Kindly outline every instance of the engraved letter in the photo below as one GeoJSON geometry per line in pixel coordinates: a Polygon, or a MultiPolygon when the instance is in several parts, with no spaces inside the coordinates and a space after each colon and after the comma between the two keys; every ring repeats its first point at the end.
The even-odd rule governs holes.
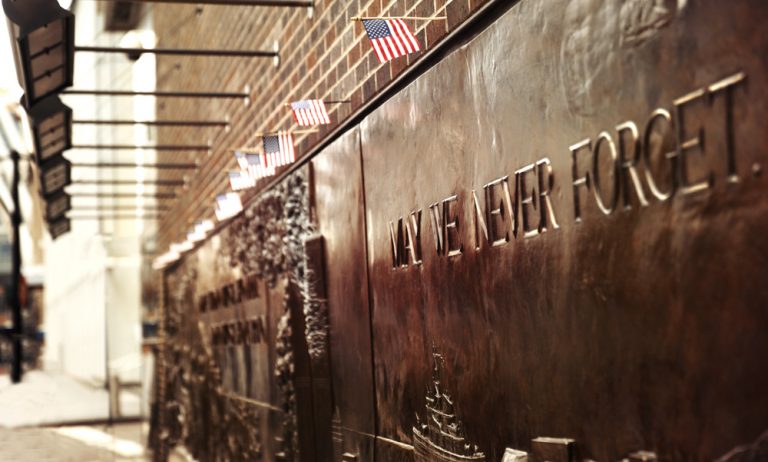
{"type": "Polygon", "coordinates": [[[442,218],[440,214],[440,210],[439,203],[432,203],[429,207],[430,220],[432,224],[433,234],[435,242],[436,252],[438,256],[442,255],[444,254],[443,229],[442,218]]]}
{"type": "Polygon", "coordinates": [[[628,121],[621,124],[616,127],[617,131],[620,181],[620,188],[623,194],[624,210],[631,210],[630,189],[630,181],[636,193],[641,206],[648,206],[649,204],[645,196],[641,181],[638,173],[636,167],[640,159],[641,152],[639,138],[639,132],[636,124],[632,121],[628,121]],[[625,143],[624,133],[629,133],[631,136],[631,149],[632,154],[628,157],[627,145],[625,143]]]}
{"type": "Polygon", "coordinates": [[[457,203],[458,199],[457,195],[454,195],[447,198],[442,201],[443,215],[442,219],[443,231],[443,236],[444,250],[447,256],[454,256],[459,255],[463,252],[463,247],[458,238],[458,232],[459,220],[457,214],[453,219],[449,218],[452,216],[451,209],[451,203],[457,203]],[[451,238],[455,236],[455,240],[451,238]]]}
{"type": "Polygon", "coordinates": [[[551,201],[551,192],[554,185],[554,179],[550,159],[545,157],[536,163],[536,167],[538,178],[538,184],[540,201],[539,202],[540,219],[538,227],[540,233],[547,231],[548,216],[554,230],[559,228],[551,201]]]}
{"type": "Polygon", "coordinates": [[[703,127],[699,126],[694,137],[690,138],[686,138],[684,111],[685,105],[704,97],[706,93],[705,89],[700,89],[674,100],[676,120],[676,129],[677,149],[676,153],[677,161],[677,174],[678,184],[682,193],[685,195],[702,191],[711,187],[714,182],[714,174],[710,171],[706,178],[695,183],[691,184],[688,175],[688,151],[698,148],[699,153],[703,158],[704,152],[704,132],[703,127]]]}
{"type": "MultiPolygon", "coordinates": [[[[671,185],[668,193],[660,190],[651,170],[651,156],[654,145],[651,141],[651,136],[654,132],[657,120],[663,119],[667,121],[668,127],[672,125],[672,121],[670,113],[663,108],[659,108],[652,113],[646,125],[642,144],[643,158],[645,165],[645,176],[651,193],[660,201],[667,201],[673,194],[676,186],[674,171],[675,165],[674,161],[675,155],[673,152],[663,153],[664,158],[672,160],[672,166],[671,185]]],[[[658,142],[658,151],[662,151],[664,146],[665,131],[661,133],[658,142]]]]}
{"type": "Polygon", "coordinates": [[[524,238],[532,237],[539,234],[539,228],[531,228],[530,218],[528,212],[528,207],[532,207],[536,210],[537,204],[536,188],[529,189],[526,185],[525,179],[525,175],[533,172],[536,164],[533,163],[519,169],[515,172],[518,191],[518,202],[520,209],[521,220],[523,233],[524,238]]]}
{"type": "Polygon", "coordinates": [[[510,217],[511,223],[512,234],[515,238],[517,235],[518,225],[517,214],[517,199],[516,195],[517,189],[515,191],[515,197],[513,202],[513,196],[510,192],[509,184],[509,180],[507,176],[504,176],[502,183],[504,196],[507,206],[507,215],[510,217]]]}
{"type": "Polygon", "coordinates": [[[572,178],[575,222],[579,224],[582,220],[581,215],[581,209],[579,187],[584,187],[589,190],[589,174],[587,173],[583,176],[579,176],[578,162],[577,157],[578,152],[584,149],[591,149],[591,139],[585,139],[569,147],[572,158],[572,178]]]}
{"type": "Polygon", "coordinates": [[[708,89],[711,101],[714,100],[715,94],[722,91],[725,99],[724,104],[725,120],[724,129],[725,131],[727,163],[727,182],[736,184],[739,180],[736,167],[735,150],[735,137],[733,123],[733,86],[744,81],[747,77],[742,71],[736,74],[726,78],[709,86],[708,89]]]}
{"type": "Polygon", "coordinates": [[[497,199],[495,192],[495,188],[508,180],[508,177],[505,176],[489,183],[484,186],[488,225],[488,234],[489,242],[494,246],[498,246],[506,244],[509,240],[509,233],[505,231],[502,236],[498,237],[498,226],[496,226],[499,220],[503,223],[505,220],[503,205],[504,199],[499,199],[498,206],[494,206],[497,199]]]}
{"type": "Polygon", "coordinates": [[[393,222],[389,221],[389,232],[391,244],[393,268],[397,268],[401,266],[407,266],[407,257],[405,254],[405,239],[403,229],[402,217],[398,219],[397,230],[395,231],[393,222]]]}
{"type": "Polygon", "coordinates": [[[480,240],[481,242],[480,233],[482,232],[487,242],[491,243],[485,219],[481,210],[479,202],[477,198],[474,188],[471,192],[472,196],[472,201],[474,213],[475,246],[475,250],[480,250],[480,240]]]}
{"type": "Polygon", "coordinates": [[[592,181],[594,186],[593,191],[597,205],[603,214],[610,215],[615,209],[618,201],[620,182],[619,184],[618,161],[618,156],[615,144],[608,132],[603,131],[598,136],[593,148],[592,167],[592,181]],[[612,191],[608,205],[603,201],[601,179],[599,166],[600,148],[604,143],[608,146],[611,159],[611,166],[613,182],[612,191]]]}
{"type": "MultiPolygon", "coordinates": [[[[422,263],[421,254],[421,210],[419,210],[410,212],[409,218],[410,222],[406,222],[406,235],[407,243],[406,241],[405,249],[409,251],[413,264],[417,265],[422,263]]],[[[407,265],[407,261],[403,262],[407,265]]]]}

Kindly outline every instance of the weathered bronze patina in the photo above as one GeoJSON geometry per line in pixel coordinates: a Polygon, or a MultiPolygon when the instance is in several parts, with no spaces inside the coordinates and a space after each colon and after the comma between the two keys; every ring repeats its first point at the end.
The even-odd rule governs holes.
{"type": "MultiPolygon", "coordinates": [[[[433,461],[700,460],[759,460],[768,453],[768,240],[768,185],[763,171],[768,161],[768,33],[768,10],[761,1],[667,0],[647,1],[523,0],[461,48],[457,49],[313,159],[307,173],[307,222],[294,223],[257,206],[244,215],[231,243],[236,267],[257,268],[264,279],[277,278],[288,290],[278,315],[267,314],[265,356],[252,356],[253,394],[280,409],[260,436],[281,460],[433,461]],[[298,260],[291,264],[263,256],[282,247],[298,260]],[[281,239],[258,238],[270,225],[281,239]]],[[[252,273],[243,269],[208,285],[214,265],[199,264],[195,294],[200,295],[252,273]]],[[[181,277],[172,270],[167,273],[170,295],[181,277]]],[[[221,386],[233,381],[221,370],[221,386]]],[[[237,316],[215,321],[232,324],[237,316]]]]}

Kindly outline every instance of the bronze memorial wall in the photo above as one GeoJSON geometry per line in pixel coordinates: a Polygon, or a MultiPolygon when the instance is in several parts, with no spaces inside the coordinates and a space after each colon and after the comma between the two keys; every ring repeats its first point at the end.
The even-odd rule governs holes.
{"type": "Polygon", "coordinates": [[[763,170],[768,158],[768,10],[762,1],[677,0],[673,1],[522,0],[372,112],[297,171],[247,205],[244,212],[165,274],[165,387],[161,422],[169,429],[166,446],[183,442],[199,460],[380,461],[465,461],[768,460],[768,186],[763,170]]]}

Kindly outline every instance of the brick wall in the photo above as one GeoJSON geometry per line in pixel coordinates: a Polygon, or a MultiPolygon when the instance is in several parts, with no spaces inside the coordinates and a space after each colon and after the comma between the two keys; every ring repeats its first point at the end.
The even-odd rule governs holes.
{"type": "MultiPolygon", "coordinates": [[[[239,91],[250,85],[251,102],[248,106],[241,100],[179,99],[158,100],[158,118],[220,119],[226,117],[230,120],[230,129],[164,128],[158,132],[158,144],[194,144],[210,142],[213,148],[211,153],[159,153],[159,161],[200,160],[200,168],[188,174],[187,187],[177,190],[178,198],[169,204],[172,208],[159,223],[158,252],[166,251],[171,242],[182,240],[195,220],[213,217],[213,198],[229,189],[226,172],[237,169],[232,149],[243,146],[259,146],[260,138],[254,134],[293,127],[291,112],[282,103],[303,98],[350,99],[352,104],[329,105],[328,109],[333,123],[314,134],[295,136],[298,157],[303,156],[336,126],[422,56],[424,51],[380,65],[368,41],[361,23],[348,20],[354,16],[447,16],[447,19],[431,21],[407,21],[425,50],[430,49],[487,0],[318,0],[310,18],[306,8],[278,8],[235,6],[156,5],[153,12],[159,47],[221,48],[232,49],[271,49],[276,40],[280,48],[280,65],[275,67],[271,59],[245,58],[158,57],[158,90],[239,91]]],[[[243,194],[244,201],[266,185],[267,179],[243,194]]],[[[183,172],[166,172],[161,175],[179,177],[183,172]]]]}

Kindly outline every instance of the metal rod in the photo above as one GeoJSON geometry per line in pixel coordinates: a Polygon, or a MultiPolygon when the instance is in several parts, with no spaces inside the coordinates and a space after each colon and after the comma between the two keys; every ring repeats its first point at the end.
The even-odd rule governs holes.
{"type": "Polygon", "coordinates": [[[75,46],[74,51],[79,52],[117,53],[136,54],[146,53],[161,55],[199,56],[216,57],[260,57],[271,58],[279,56],[279,52],[275,51],[259,50],[239,50],[217,49],[193,49],[187,48],[177,49],[161,48],[115,47],[87,46],[75,46]]]}
{"type": "Polygon", "coordinates": [[[153,207],[143,206],[139,208],[135,206],[123,205],[97,205],[93,206],[73,206],[72,211],[136,211],[137,209],[146,212],[167,211],[171,209],[168,207],[153,207]]]}
{"type": "MultiPolygon", "coordinates": [[[[325,104],[351,104],[351,100],[323,100],[321,101],[325,104]]],[[[284,105],[286,107],[291,107],[293,103],[289,102],[285,102],[284,105]]]]}
{"type": "Polygon", "coordinates": [[[139,198],[172,199],[176,198],[176,195],[171,193],[111,193],[89,192],[67,192],[73,198],[139,198]]]}
{"type": "Polygon", "coordinates": [[[196,126],[200,127],[209,126],[226,126],[230,124],[227,121],[181,120],[155,120],[151,121],[129,120],[101,120],[75,119],[71,123],[82,125],[137,125],[160,126],[196,126]]]}
{"type": "Polygon", "coordinates": [[[70,89],[60,92],[66,95],[83,95],[106,96],[148,96],[165,97],[188,98],[247,98],[251,95],[247,93],[233,92],[195,92],[173,91],[137,91],[115,90],[102,90],[80,89],[70,89]]]}
{"type": "Polygon", "coordinates": [[[92,163],[72,163],[72,167],[91,168],[135,168],[139,167],[157,169],[173,169],[188,170],[195,169],[199,166],[194,163],[150,163],[146,164],[126,163],[115,162],[107,163],[101,163],[96,162],[92,163]]]}
{"type": "Polygon", "coordinates": [[[314,7],[313,2],[305,0],[96,0],[107,2],[122,2],[156,4],[156,3],[179,4],[196,4],[211,5],[234,6],[252,6],[275,7],[314,7]]]}
{"type": "Polygon", "coordinates": [[[421,20],[426,21],[439,20],[443,20],[448,18],[445,16],[424,17],[418,16],[375,16],[373,17],[351,17],[350,21],[376,20],[389,20],[393,19],[410,20],[421,20]]]}
{"type": "Polygon", "coordinates": [[[138,215],[126,214],[124,215],[85,215],[81,216],[73,215],[66,215],[71,220],[110,220],[133,219],[135,220],[140,219],[159,219],[160,215],[155,214],[151,215],[138,215]]]}
{"type": "Polygon", "coordinates": [[[10,293],[8,297],[12,311],[13,325],[12,347],[13,355],[11,373],[11,379],[13,383],[19,383],[22,377],[23,369],[22,365],[23,355],[22,337],[23,333],[21,297],[19,292],[21,287],[20,280],[21,257],[20,240],[20,227],[22,220],[19,196],[19,183],[20,179],[19,166],[20,156],[18,152],[12,151],[10,155],[13,162],[13,173],[11,189],[11,195],[15,210],[11,213],[12,231],[12,261],[11,270],[10,293]]]}
{"type": "Polygon", "coordinates": [[[73,149],[93,149],[116,150],[145,150],[168,151],[208,151],[213,147],[206,145],[148,145],[144,146],[132,145],[111,145],[89,144],[82,144],[80,145],[74,144],[70,147],[73,149]]]}
{"type": "Polygon", "coordinates": [[[148,185],[161,186],[181,186],[186,183],[182,180],[171,180],[167,179],[145,180],[138,182],[134,180],[109,180],[87,179],[72,180],[72,184],[83,185],[140,185],[144,186],[148,185]]]}

